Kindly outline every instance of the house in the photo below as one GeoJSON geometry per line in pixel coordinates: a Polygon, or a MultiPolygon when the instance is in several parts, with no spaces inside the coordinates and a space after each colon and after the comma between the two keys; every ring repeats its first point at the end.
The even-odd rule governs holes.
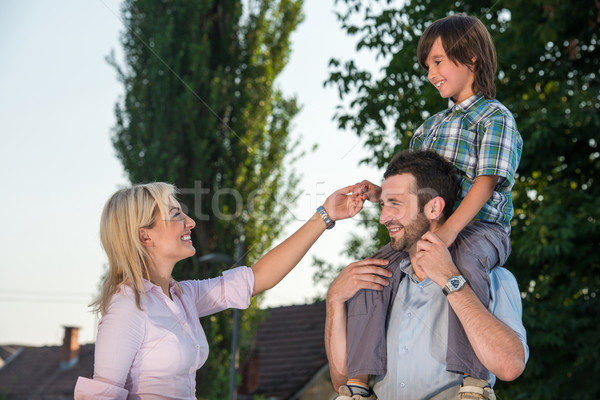
{"type": "MultiPolygon", "coordinates": [[[[242,383],[237,391],[237,400],[250,400],[257,396],[267,400],[328,400],[336,397],[329,379],[329,370],[324,346],[325,302],[319,302],[314,304],[279,307],[266,310],[267,317],[257,330],[249,357],[239,372],[242,376],[242,383]]],[[[0,346],[0,400],[54,400],[73,399],[73,392],[78,376],[91,377],[93,373],[94,344],[78,345],[78,328],[66,327],[62,346],[29,347],[12,345],[0,346]]]]}
{"type": "Polygon", "coordinates": [[[250,400],[257,394],[268,400],[300,400],[317,399],[321,400],[334,399],[336,395],[329,378],[329,371],[324,342],[324,336],[326,309],[324,301],[312,304],[281,307],[266,310],[269,314],[266,320],[258,329],[255,336],[253,347],[246,362],[241,368],[242,382],[238,390],[238,400],[250,400]]]}
{"type": "Polygon", "coordinates": [[[94,344],[80,346],[78,340],[78,327],[65,327],[65,334],[62,346],[53,346],[35,347],[12,345],[0,346],[0,354],[2,361],[0,368],[0,399],[15,400],[73,400],[73,390],[78,376],[91,376],[93,372],[93,364],[94,344]]]}

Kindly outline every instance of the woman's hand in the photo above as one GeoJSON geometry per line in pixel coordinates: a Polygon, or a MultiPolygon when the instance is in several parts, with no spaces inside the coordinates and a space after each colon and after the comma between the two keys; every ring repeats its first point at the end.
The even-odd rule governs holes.
{"type": "Polygon", "coordinates": [[[336,191],[325,200],[323,206],[331,219],[335,221],[353,217],[363,208],[365,199],[374,202],[379,202],[381,188],[366,180],[359,183],[345,187],[336,191]]]}
{"type": "Polygon", "coordinates": [[[323,204],[323,206],[331,219],[335,221],[353,217],[363,208],[364,200],[358,191],[359,187],[358,184],[342,188],[336,191],[327,198],[323,204]]]}

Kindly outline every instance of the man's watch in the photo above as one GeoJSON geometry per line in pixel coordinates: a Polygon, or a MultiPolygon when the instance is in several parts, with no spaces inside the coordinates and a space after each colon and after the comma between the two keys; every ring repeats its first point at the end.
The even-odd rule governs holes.
{"type": "Polygon", "coordinates": [[[448,294],[453,292],[458,291],[463,287],[466,282],[465,278],[461,275],[456,275],[458,276],[453,276],[448,279],[447,283],[442,289],[443,293],[447,296],[448,294]]]}
{"type": "Polygon", "coordinates": [[[335,222],[331,219],[326,211],[323,206],[318,206],[317,211],[320,215],[326,225],[326,229],[331,229],[335,226],[335,222]]]}

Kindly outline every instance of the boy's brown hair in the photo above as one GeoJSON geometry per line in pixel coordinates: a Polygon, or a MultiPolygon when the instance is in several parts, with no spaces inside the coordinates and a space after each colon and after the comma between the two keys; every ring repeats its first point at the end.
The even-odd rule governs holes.
{"type": "Polygon", "coordinates": [[[492,38],[483,23],[477,18],[463,14],[455,14],[435,21],[427,28],[419,40],[417,52],[418,61],[421,67],[428,71],[426,60],[435,40],[440,36],[445,53],[453,63],[459,63],[468,67],[475,73],[475,79],[473,85],[473,93],[480,93],[486,98],[491,99],[495,98],[496,92],[494,78],[497,66],[496,53],[492,38]]]}

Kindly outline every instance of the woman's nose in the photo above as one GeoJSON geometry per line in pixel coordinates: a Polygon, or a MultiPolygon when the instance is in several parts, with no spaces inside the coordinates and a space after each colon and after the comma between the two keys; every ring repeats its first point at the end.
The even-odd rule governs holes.
{"type": "Polygon", "coordinates": [[[195,221],[190,217],[186,215],[186,227],[190,228],[188,229],[193,229],[196,225],[195,221]]]}

